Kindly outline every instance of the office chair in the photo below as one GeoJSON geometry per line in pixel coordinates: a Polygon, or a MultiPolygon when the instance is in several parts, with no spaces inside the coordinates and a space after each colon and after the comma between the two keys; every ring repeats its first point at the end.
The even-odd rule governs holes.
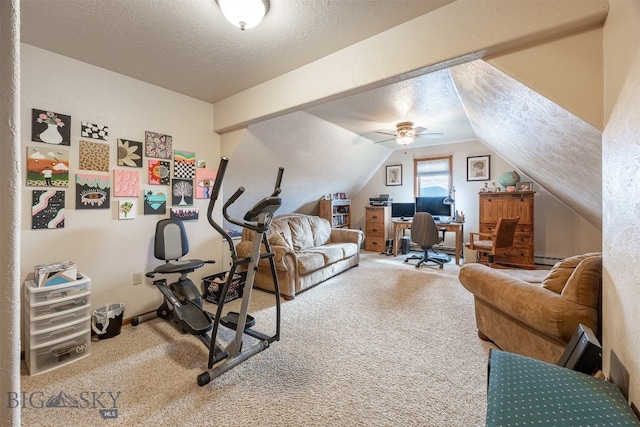
{"type": "Polygon", "coordinates": [[[423,252],[421,255],[414,255],[406,258],[405,263],[412,259],[418,259],[417,268],[422,264],[430,261],[436,263],[442,270],[445,263],[449,262],[450,259],[447,255],[445,259],[430,255],[429,250],[435,245],[443,241],[444,237],[445,229],[439,230],[431,214],[424,212],[417,212],[413,218],[411,226],[411,240],[419,245],[423,252]],[[443,233],[441,238],[439,234],[440,230],[443,233]]]}
{"type": "Polygon", "coordinates": [[[498,218],[497,224],[494,232],[490,233],[470,232],[470,238],[469,249],[478,251],[477,261],[483,253],[487,255],[487,264],[492,267],[495,266],[494,258],[498,250],[508,248],[513,246],[514,237],[517,225],[519,221],[519,217],[513,218],[498,218]],[[485,240],[474,240],[474,236],[478,236],[478,238],[484,238],[485,240]]]}

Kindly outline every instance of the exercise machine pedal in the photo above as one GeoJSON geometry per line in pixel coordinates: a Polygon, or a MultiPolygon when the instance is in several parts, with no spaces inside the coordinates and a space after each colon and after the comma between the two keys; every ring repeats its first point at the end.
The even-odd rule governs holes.
{"type": "MultiPolygon", "coordinates": [[[[238,324],[239,312],[229,312],[228,314],[220,319],[220,324],[230,329],[236,329],[238,324]]],[[[245,329],[250,328],[254,326],[256,322],[254,317],[248,314],[246,314],[245,329]]]]}

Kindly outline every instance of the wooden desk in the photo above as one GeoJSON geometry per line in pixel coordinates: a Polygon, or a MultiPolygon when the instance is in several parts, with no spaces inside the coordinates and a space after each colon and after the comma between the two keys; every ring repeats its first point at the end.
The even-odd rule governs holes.
{"type": "MultiPolygon", "coordinates": [[[[445,228],[447,232],[455,232],[455,261],[458,266],[460,262],[460,257],[463,247],[463,223],[440,223],[436,222],[437,228],[445,228]]],[[[411,228],[412,221],[407,221],[393,220],[394,232],[394,238],[393,255],[397,256],[399,247],[400,247],[402,237],[404,236],[404,230],[411,228]]]]}

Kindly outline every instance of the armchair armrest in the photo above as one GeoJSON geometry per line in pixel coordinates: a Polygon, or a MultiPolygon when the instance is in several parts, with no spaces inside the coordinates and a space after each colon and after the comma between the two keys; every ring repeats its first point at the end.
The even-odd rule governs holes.
{"type": "Polygon", "coordinates": [[[469,244],[469,249],[474,250],[474,235],[479,237],[478,238],[482,237],[489,238],[489,239],[493,237],[493,234],[477,232],[469,232],[470,241],[469,244]]]}
{"type": "Polygon", "coordinates": [[[463,286],[477,298],[513,318],[549,336],[554,337],[560,341],[568,342],[580,322],[592,328],[596,327],[593,321],[596,317],[594,308],[575,303],[554,292],[544,288],[539,284],[533,284],[510,276],[482,264],[465,264],[460,270],[459,279],[463,286]]]}

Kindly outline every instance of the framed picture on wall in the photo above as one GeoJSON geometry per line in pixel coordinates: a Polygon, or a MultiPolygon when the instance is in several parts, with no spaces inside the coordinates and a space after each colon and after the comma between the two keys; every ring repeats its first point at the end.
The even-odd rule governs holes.
{"type": "Polygon", "coordinates": [[[386,186],[402,186],[402,165],[391,165],[386,167],[386,186]]]}
{"type": "Polygon", "coordinates": [[[483,156],[479,156],[467,157],[467,181],[488,181],[490,178],[490,155],[485,155],[483,156]]]}

